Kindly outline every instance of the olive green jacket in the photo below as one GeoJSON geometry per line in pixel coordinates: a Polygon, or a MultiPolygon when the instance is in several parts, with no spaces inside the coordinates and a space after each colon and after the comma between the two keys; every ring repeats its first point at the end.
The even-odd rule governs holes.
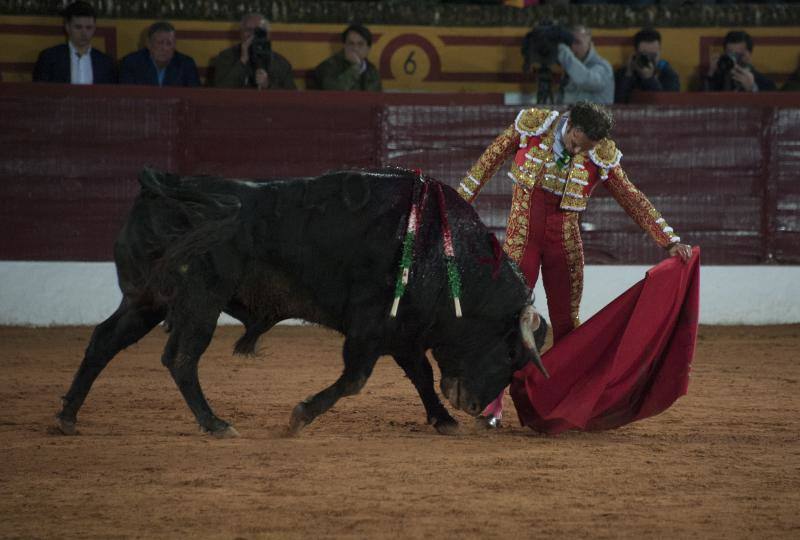
{"type": "Polygon", "coordinates": [[[363,73],[359,73],[358,66],[352,64],[344,57],[344,52],[340,51],[324,61],[315,68],[314,77],[317,87],[324,90],[357,90],[378,91],[382,90],[379,72],[375,66],[367,60],[367,68],[363,73]]]}
{"type": "MultiPolygon", "coordinates": [[[[252,67],[241,63],[241,45],[237,45],[222,51],[215,59],[213,65],[214,70],[213,79],[213,87],[238,88],[255,87],[254,71],[252,67]]],[[[269,80],[268,89],[296,89],[296,85],[293,77],[291,64],[281,55],[273,51],[268,71],[269,80]]]]}

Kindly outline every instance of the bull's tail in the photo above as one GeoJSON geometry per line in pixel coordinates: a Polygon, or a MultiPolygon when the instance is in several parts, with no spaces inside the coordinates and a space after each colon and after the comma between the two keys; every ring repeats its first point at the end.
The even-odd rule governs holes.
{"type": "Polygon", "coordinates": [[[238,230],[241,205],[239,198],[233,195],[203,191],[193,186],[184,184],[178,176],[145,168],[139,176],[143,197],[150,199],[152,203],[163,207],[171,216],[180,216],[183,226],[172,227],[167,231],[162,230],[166,240],[162,256],[155,263],[150,284],[163,295],[170,296],[172,289],[172,276],[194,258],[209,252],[213,247],[232,238],[238,230]]]}

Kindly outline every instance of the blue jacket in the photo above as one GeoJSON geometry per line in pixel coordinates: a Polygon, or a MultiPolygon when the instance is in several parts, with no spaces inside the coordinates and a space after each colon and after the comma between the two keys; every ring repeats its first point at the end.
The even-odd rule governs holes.
{"type": "MultiPolygon", "coordinates": [[[[157,70],[146,47],[124,57],[120,63],[120,75],[119,80],[120,84],[148,85],[159,86],[157,70]]],[[[189,56],[180,53],[176,51],[172,59],[166,68],[163,82],[163,86],[199,86],[200,82],[197,68],[194,60],[189,56]]]]}
{"type": "MultiPolygon", "coordinates": [[[[52,82],[71,83],[71,65],[69,47],[66,43],[43,50],[39,55],[33,71],[33,81],[42,82],[52,82]]],[[[92,47],[91,56],[93,79],[93,84],[113,84],[117,82],[117,75],[114,62],[109,56],[92,47]]]]}

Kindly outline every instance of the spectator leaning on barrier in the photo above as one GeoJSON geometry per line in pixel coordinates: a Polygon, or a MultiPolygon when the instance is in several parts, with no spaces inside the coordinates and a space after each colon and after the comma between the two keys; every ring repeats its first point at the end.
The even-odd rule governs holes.
{"type": "Polygon", "coordinates": [[[213,85],[217,87],[271,89],[296,89],[291,64],[281,55],[273,51],[269,37],[269,23],[263,15],[256,13],[248,13],[241,19],[241,43],[220,52],[214,62],[213,85]]]}
{"type": "Polygon", "coordinates": [[[649,92],[660,92],[665,91],[676,92],[680,90],[679,76],[666,60],[661,57],[661,35],[656,29],[646,28],[636,33],[634,37],[635,52],[631,56],[626,66],[617,70],[615,80],[615,103],[626,103],[630,101],[631,94],[635,90],[649,92]]]}
{"type": "Polygon", "coordinates": [[[367,28],[359,24],[351,24],[342,33],[343,49],[330,57],[316,67],[314,73],[315,82],[318,88],[325,90],[359,90],[378,91],[382,90],[379,71],[367,58],[372,42],[372,34],[367,28]]]}
{"type": "Polygon", "coordinates": [[[63,10],[64,27],[68,38],[68,43],[46,49],[41,52],[34,67],[33,80],[40,82],[56,82],[78,84],[115,84],[117,77],[114,61],[107,55],[91,47],[91,41],[96,29],[96,13],[93,7],[86,2],[79,1],[71,4],[63,10]]]}
{"type": "Polygon", "coordinates": [[[120,64],[120,83],[127,84],[162,86],[177,86],[194,87],[200,84],[198,72],[194,59],[176,51],[176,40],[175,29],[169,22],[159,21],[150,26],[147,33],[147,46],[124,57],[120,64]]]}
{"type": "Polygon", "coordinates": [[[777,90],[774,82],[756,70],[752,65],[753,40],[747,32],[741,31],[731,31],[724,37],[724,53],[711,55],[709,72],[705,82],[705,90],[710,91],[739,91],[752,92],[777,90]]]}
{"type": "Polygon", "coordinates": [[[610,63],[597,53],[592,42],[590,29],[582,25],[577,25],[570,28],[573,35],[573,42],[571,46],[560,43],[558,47],[558,61],[565,73],[561,83],[560,92],[560,102],[570,104],[585,101],[603,104],[612,104],[614,96],[614,74],[610,63]]]}

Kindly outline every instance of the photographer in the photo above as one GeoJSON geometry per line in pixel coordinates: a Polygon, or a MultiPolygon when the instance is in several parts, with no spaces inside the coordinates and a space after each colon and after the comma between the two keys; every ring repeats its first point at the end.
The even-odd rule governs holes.
{"type": "Polygon", "coordinates": [[[590,29],[582,25],[576,25],[571,28],[573,39],[571,47],[561,42],[558,46],[558,62],[564,70],[565,75],[561,82],[561,103],[570,104],[585,101],[602,104],[612,104],[614,96],[614,74],[610,63],[597,53],[592,42],[590,29]]]}
{"type": "Polygon", "coordinates": [[[296,89],[290,63],[281,55],[272,51],[267,20],[263,15],[256,13],[248,13],[241,20],[241,36],[242,42],[221,52],[214,61],[214,72],[213,81],[215,87],[271,89],[296,89]]]}
{"type": "Polygon", "coordinates": [[[657,30],[647,28],[635,33],[634,40],[635,53],[630,58],[626,66],[617,70],[615,80],[615,103],[628,103],[634,90],[649,92],[658,92],[667,91],[676,92],[680,90],[679,76],[672,68],[667,61],[661,58],[661,35],[657,30]]]}
{"type": "Polygon", "coordinates": [[[705,81],[705,91],[737,91],[752,92],[777,90],[774,82],[756,70],[751,63],[753,44],[751,36],[743,31],[731,31],[724,37],[724,54],[715,54],[711,56],[709,73],[705,81]]]}

